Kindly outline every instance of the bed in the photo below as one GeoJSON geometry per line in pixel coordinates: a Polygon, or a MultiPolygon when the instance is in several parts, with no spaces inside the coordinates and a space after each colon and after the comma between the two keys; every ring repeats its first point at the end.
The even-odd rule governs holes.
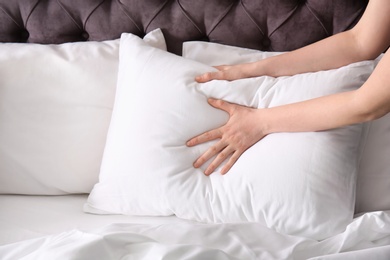
{"type": "Polygon", "coordinates": [[[226,113],[207,105],[210,97],[252,107],[265,108],[358,88],[369,76],[380,59],[356,63],[337,69],[277,78],[267,76],[230,82],[217,81],[201,84],[194,81],[196,75],[213,70],[212,66],[253,61],[296,49],[353,27],[360,20],[368,1],[362,0],[330,1],[310,0],[246,1],[128,0],[0,0],[0,259],[390,259],[390,163],[390,115],[373,122],[313,133],[281,133],[269,135],[245,152],[228,174],[222,175],[217,171],[207,177],[202,173],[206,168],[194,169],[193,162],[211,143],[188,148],[185,144],[191,137],[224,124],[227,119],[226,113]]]}

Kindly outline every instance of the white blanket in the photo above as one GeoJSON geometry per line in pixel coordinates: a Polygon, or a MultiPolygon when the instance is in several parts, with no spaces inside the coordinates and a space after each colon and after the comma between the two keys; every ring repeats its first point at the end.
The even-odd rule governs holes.
{"type": "Polygon", "coordinates": [[[287,236],[276,232],[261,225],[253,223],[239,224],[198,224],[186,223],[157,225],[153,224],[112,224],[100,229],[87,232],[76,230],[25,241],[0,247],[0,259],[141,259],[215,259],[309,259],[367,259],[386,260],[390,259],[390,211],[367,213],[354,219],[344,232],[335,236],[322,241],[316,241],[300,237],[287,236]]]}

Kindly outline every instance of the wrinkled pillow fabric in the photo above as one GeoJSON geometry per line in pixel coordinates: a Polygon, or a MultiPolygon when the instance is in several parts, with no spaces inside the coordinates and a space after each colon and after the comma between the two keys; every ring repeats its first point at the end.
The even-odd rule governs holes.
{"type": "MultiPolygon", "coordinates": [[[[83,42],[54,45],[0,43],[0,193],[35,195],[58,195],[72,193],[89,193],[97,181],[115,95],[119,58],[119,39],[105,42],[83,42]]],[[[162,31],[158,29],[146,35],[145,40],[157,47],[166,49],[162,31]]]]}
{"type": "MultiPolygon", "coordinates": [[[[385,210],[390,210],[390,196],[386,196],[390,190],[390,165],[389,161],[390,149],[390,114],[370,123],[366,141],[363,147],[362,156],[358,171],[355,213],[385,210]]],[[[235,64],[256,61],[279,53],[262,52],[245,48],[224,45],[216,43],[202,42],[185,42],[183,45],[183,57],[195,60],[210,65],[235,64]]],[[[382,58],[382,54],[375,61],[376,64],[382,58]]]]}
{"type": "Polygon", "coordinates": [[[93,188],[85,208],[86,212],[157,216],[175,215],[180,218],[202,222],[260,222],[283,233],[321,239],[342,231],[352,218],[353,214],[355,179],[363,125],[355,125],[329,131],[302,133],[280,133],[268,135],[244,153],[227,175],[218,174],[219,169],[208,177],[203,174],[204,168],[196,169],[191,165],[213,142],[189,148],[185,144],[191,137],[224,124],[228,118],[227,114],[208,105],[207,98],[212,97],[247,106],[261,108],[275,106],[357,88],[365,81],[373,67],[372,62],[362,62],[335,70],[280,78],[263,77],[233,81],[216,81],[200,84],[193,81],[196,75],[212,70],[210,66],[165,52],[149,46],[136,36],[124,33],[121,38],[119,75],[114,109],[103,158],[99,181],[93,188]]]}

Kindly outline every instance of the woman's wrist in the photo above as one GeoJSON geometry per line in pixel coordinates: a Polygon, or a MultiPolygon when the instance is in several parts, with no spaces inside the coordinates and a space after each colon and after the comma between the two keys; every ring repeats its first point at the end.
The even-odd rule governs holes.
{"type": "Polygon", "coordinates": [[[269,117],[269,113],[268,109],[264,108],[260,108],[256,110],[257,116],[257,120],[259,128],[258,131],[260,136],[265,136],[272,133],[271,129],[270,120],[266,119],[269,117]]]}
{"type": "Polygon", "coordinates": [[[243,71],[246,77],[250,77],[269,76],[274,76],[274,72],[272,72],[270,64],[272,57],[266,59],[250,63],[245,64],[245,66],[243,69],[243,71]]]}

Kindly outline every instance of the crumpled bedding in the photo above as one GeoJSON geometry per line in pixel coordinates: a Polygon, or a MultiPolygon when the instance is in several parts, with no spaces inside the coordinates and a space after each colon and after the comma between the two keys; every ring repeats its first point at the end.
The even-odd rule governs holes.
{"type": "Polygon", "coordinates": [[[235,259],[319,259],[332,260],[367,259],[386,260],[390,259],[390,211],[369,212],[355,218],[347,227],[344,232],[322,241],[317,241],[301,237],[297,237],[280,234],[262,225],[255,223],[227,224],[197,224],[189,223],[143,224],[117,223],[87,232],[76,229],[70,231],[2,246],[0,246],[0,259],[141,259],[166,259],[212,259],[216,260],[235,259]]]}

